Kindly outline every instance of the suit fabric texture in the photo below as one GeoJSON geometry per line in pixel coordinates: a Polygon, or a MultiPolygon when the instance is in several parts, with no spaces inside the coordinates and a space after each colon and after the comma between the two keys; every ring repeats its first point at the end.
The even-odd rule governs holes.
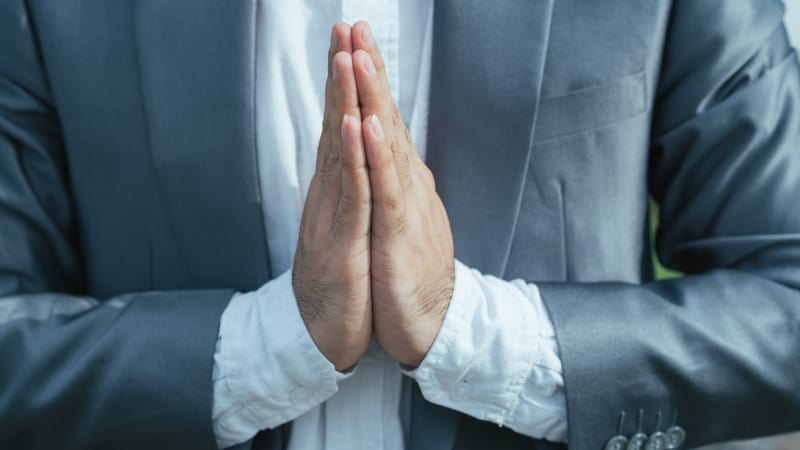
{"type": "MultiPolygon", "coordinates": [[[[800,207],[800,69],[782,24],[783,5],[777,0],[605,0],[515,0],[499,3],[470,0],[436,0],[434,8],[434,44],[427,157],[451,220],[458,259],[484,273],[536,282],[554,323],[563,361],[568,405],[570,450],[600,450],[611,436],[681,426],[688,432],[686,446],[800,430],[800,207]],[[653,282],[647,227],[649,194],[661,205],[657,255],[669,266],[688,274],[680,279],[653,282]]],[[[220,316],[234,291],[254,290],[271,278],[264,232],[257,172],[254,121],[254,0],[65,0],[7,0],[0,4],[0,380],[0,448],[214,449],[211,419],[211,367],[220,316]]],[[[551,447],[429,403],[415,390],[409,447],[415,450],[496,448],[551,447]]],[[[285,444],[289,425],[262,433],[239,449],[278,450],[285,444]]]]}

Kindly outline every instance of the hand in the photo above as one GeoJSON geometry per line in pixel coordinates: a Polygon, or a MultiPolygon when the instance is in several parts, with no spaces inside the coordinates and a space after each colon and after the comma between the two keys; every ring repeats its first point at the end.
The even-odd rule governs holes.
{"type": "Polygon", "coordinates": [[[372,337],[372,316],[370,294],[370,189],[361,135],[361,118],[351,56],[351,28],[343,23],[338,23],[333,28],[328,63],[328,79],[326,85],[324,122],[318,150],[315,174],[310,185],[302,217],[292,276],[293,287],[301,315],[316,345],[338,371],[352,367],[366,351],[372,337]]]}
{"type": "Polygon", "coordinates": [[[414,366],[419,365],[438,333],[449,305],[454,285],[454,257],[451,231],[445,208],[436,192],[433,175],[420,158],[393,101],[382,58],[367,23],[359,22],[352,27],[353,65],[364,122],[362,126],[372,195],[371,272],[374,331],[383,348],[399,362],[414,366]]]}

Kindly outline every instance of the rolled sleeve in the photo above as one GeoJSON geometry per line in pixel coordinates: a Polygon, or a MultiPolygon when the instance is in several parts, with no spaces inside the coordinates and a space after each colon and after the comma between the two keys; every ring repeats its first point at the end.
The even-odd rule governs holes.
{"type": "Polygon", "coordinates": [[[222,315],[220,333],[214,360],[214,397],[213,418],[215,434],[221,448],[247,441],[262,429],[273,428],[296,418],[328,399],[339,390],[336,382],[354,373],[342,374],[337,372],[334,367],[316,347],[299,312],[291,283],[291,272],[287,271],[279,277],[267,283],[257,291],[235,295],[222,315]]]}
{"type": "Polygon", "coordinates": [[[517,432],[536,438],[565,442],[567,433],[566,403],[562,370],[553,328],[536,286],[520,280],[510,282],[484,275],[456,261],[455,287],[449,308],[439,333],[420,367],[406,373],[416,379],[423,395],[429,401],[502,426],[507,426],[517,432]]]}

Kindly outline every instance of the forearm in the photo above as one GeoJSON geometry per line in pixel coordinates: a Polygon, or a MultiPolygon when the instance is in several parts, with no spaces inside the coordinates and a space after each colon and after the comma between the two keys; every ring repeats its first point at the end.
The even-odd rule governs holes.
{"type": "Polygon", "coordinates": [[[720,270],[712,273],[638,286],[619,283],[543,283],[538,286],[555,324],[567,376],[569,421],[581,424],[580,429],[571,429],[569,443],[577,449],[601,448],[610,437],[620,432],[628,437],[641,428],[646,434],[678,424],[686,430],[688,448],[714,442],[767,435],[797,429],[800,425],[796,412],[800,409],[800,396],[795,389],[800,380],[796,355],[800,350],[800,305],[796,289],[753,274],[740,271],[720,270]],[[621,413],[627,413],[622,429],[618,430],[621,413]],[[709,428],[708,417],[715,417],[714,426],[709,428]]]}
{"type": "Polygon", "coordinates": [[[142,293],[119,296],[105,301],[54,294],[22,295],[0,299],[0,309],[4,314],[0,329],[0,413],[3,425],[0,429],[0,447],[27,449],[51,448],[76,449],[91,447],[125,449],[143,448],[215,448],[210,418],[211,404],[211,363],[221,312],[230,299],[231,292],[206,290],[142,293]]]}

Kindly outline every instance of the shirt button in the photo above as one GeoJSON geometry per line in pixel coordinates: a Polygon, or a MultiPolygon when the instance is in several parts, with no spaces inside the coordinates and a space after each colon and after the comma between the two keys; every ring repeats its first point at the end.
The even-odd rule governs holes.
{"type": "Polygon", "coordinates": [[[666,432],[669,450],[674,450],[678,449],[682,446],[685,441],[686,437],[686,432],[682,427],[678,426],[671,426],[666,432]]]}
{"type": "Polygon", "coordinates": [[[626,450],[627,442],[628,444],[628,439],[624,436],[620,435],[616,435],[609,439],[605,447],[605,450],[626,450]]]}
{"type": "Polygon", "coordinates": [[[648,439],[647,435],[643,433],[637,433],[629,439],[629,441],[627,445],[626,450],[644,450],[645,445],[648,439]]]}

